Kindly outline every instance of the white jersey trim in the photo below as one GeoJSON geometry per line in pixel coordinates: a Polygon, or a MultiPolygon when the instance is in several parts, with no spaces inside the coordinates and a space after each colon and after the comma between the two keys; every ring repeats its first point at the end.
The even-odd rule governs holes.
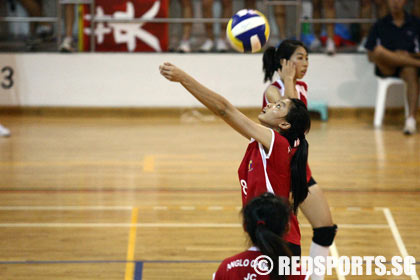
{"type": "Polygon", "coordinates": [[[274,195],[274,191],[268,177],[267,170],[267,160],[270,156],[272,152],[275,139],[275,135],[273,130],[271,128],[272,138],[269,151],[267,155],[264,148],[264,146],[260,143],[258,143],[259,147],[259,149],[262,160],[264,171],[266,182],[266,186],[267,192],[273,193],[274,195]]]}

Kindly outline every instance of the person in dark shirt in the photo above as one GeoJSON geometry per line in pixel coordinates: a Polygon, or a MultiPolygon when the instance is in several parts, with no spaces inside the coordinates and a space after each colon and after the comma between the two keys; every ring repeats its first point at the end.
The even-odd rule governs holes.
{"type": "Polygon", "coordinates": [[[404,7],[406,0],[388,0],[390,14],[377,21],[371,29],[365,46],[368,51],[368,59],[375,64],[375,74],[380,77],[398,77],[404,80],[407,86],[407,93],[409,108],[409,114],[405,122],[404,131],[405,134],[414,134],[416,131],[416,120],[415,118],[419,96],[419,80],[420,56],[420,19],[405,12],[404,7]]]}

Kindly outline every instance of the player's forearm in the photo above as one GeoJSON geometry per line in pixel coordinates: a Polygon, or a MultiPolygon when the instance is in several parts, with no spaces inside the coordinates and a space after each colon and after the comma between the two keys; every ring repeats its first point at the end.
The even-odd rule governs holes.
{"type": "Polygon", "coordinates": [[[285,89],[285,96],[289,98],[298,98],[298,97],[296,93],[294,80],[292,78],[288,78],[283,81],[285,89]]]}
{"type": "Polygon", "coordinates": [[[209,89],[200,83],[192,77],[190,75],[186,74],[184,79],[180,83],[198,100],[215,114],[222,117],[226,115],[228,108],[233,107],[225,98],[209,89]]]}

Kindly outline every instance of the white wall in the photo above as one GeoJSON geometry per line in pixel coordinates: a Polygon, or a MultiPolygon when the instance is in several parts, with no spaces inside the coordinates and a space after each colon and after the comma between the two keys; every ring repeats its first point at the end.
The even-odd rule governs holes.
{"type": "MultiPolygon", "coordinates": [[[[165,61],[173,62],[184,69],[208,87],[222,94],[236,106],[247,107],[260,106],[262,99],[262,93],[266,86],[262,82],[262,55],[226,54],[108,54],[97,53],[92,54],[0,54],[0,70],[5,66],[11,66],[14,70],[14,86],[7,90],[0,88],[0,106],[10,105],[29,106],[66,106],[131,107],[182,107],[200,105],[180,85],[169,82],[159,75],[158,66],[165,61]]],[[[304,80],[309,84],[309,100],[324,100],[332,107],[374,107],[376,91],[376,80],[373,74],[373,65],[368,62],[365,55],[346,54],[330,57],[320,54],[310,55],[310,68],[304,80]]],[[[394,94],[388,100],[389,105],[402,106],[402,98],[400,94],[394,94]]],[[[4,81],[6,72],[0,73],[0,84],[4,81]]]]}

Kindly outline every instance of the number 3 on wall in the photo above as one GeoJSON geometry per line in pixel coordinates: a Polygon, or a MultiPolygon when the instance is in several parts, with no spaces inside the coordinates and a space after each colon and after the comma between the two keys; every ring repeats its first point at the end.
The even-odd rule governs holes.
{"type": "Polygon", "coordinates": [[[7,66],[6,66],[1,69],[1,72],[3,75],[1,83],[1,87],[4,89],[8,89],[12,88],[14,83],[13,78],[14,71],[11,67],[7,66]]]}

